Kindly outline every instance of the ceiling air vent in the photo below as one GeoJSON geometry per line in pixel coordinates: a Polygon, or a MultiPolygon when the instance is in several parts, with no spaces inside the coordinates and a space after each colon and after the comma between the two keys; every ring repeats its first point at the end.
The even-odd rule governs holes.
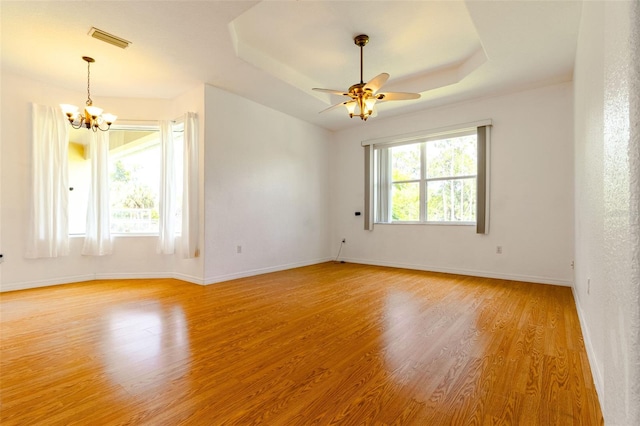
{"type": "Polygon", "coordinates": [[[111,34],[99,29],[92,27],[89,33],[90,36],[97,39],[113,45],[124,49],[129,46],[131,42],[111,34]]]}

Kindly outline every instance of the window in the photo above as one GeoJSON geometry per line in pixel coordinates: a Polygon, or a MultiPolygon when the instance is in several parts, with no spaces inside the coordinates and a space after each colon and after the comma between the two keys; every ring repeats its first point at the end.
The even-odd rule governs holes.
{"type": "Polygon", "coordinates": [[[419,223],[476,225],[479,233],[486,233],[486,207],[487,125],[441,131],[419,135],[405,135],[396,139],[390,138],[365,145],[365,151],[367,187],[365,225],[366,229],[372,229],[371,223],[419,223]]]}
{"type": "Polygon", "coordinates": [[[69,235],[80,235],[85,234],[87,217],[86,219],[90,184],[91,170],[91,166],[87,143],[83,140],[81,132],[71,130],[68,154],[68,169],[69,195],[68,199],[69,225],[69,235]]]}
{"type": "Polygon", "coordinates": [[[109,142],[109,187],[110,209],[110,229],[112,233],[158,233],[158,199],[160,176],[161,148],[158,130],[111,130],[109,142]]]}
{"type": "MultiPolygon", "coordinates": [[[[391,222],[442,222],[475,223],[476,173],[477,152],[476,145],[476,133],[468,135],[451,137],[442,139],[385,148],[389,150],[388,158],[391,163],[390,197],[385,198],[390,202],[391,222]]],[[[375,221],[387,221],[383,216],[375,221]]]]}
{"type": "MultiPolygon", "coordinates": [[[[162,153],[159,130],[156,126],[133,126],[125,129],[112,128],[109,132],[109,194],[110,230],[112,234],[159,234],[159,197],[161,157],[162,153]]],[[[91,159],[88,147],[88,134],[86,128],[71,132],[68,159],[70,191],[69,196],[69,234],[81,235],[85,233],[86,227],[88,198],[91,179],[91,159]]],[[[182,122],[173,126],[174,162],[176,188],[182,188],[183,136],[182,122]]],[[[178,211],[174,219],[176,224],[175,229],[179,233],[181,229],[181,191],[176,191],[178,211]]]]}

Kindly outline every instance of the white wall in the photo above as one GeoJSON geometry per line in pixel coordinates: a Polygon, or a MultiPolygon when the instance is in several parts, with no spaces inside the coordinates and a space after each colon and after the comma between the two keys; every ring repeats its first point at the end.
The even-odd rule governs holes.
{"type": "Polygon", "coordinates": [[[332,246],[336,252],[343,236],[347,239],[340,258],[348,261],[565,285],[571,285],[573,278],[571,263],[573,257],[572,116],[572,87],[570,82],[522,92],[471,101],[395,118],[384,119],[384,111],[381,107],[380,115],[353,129],[344,130],[336,134],[332,163],[333,223],[332,246]],[[375,225],[373,231],[363,231],[363,216],[355,216],[354,211],[364,212],[364,152],[360,141],[482,120],[492,119],[491,145],[490,202],[490,231],[488,235],[475,235],[475,227],[436,225],[375,225]],[[496,254],[497,245],[503,246],[503,254],[496,254]]]}
{"type": "Polygon", "coordinates": [[[574,292],[589,356],[606,423],[613,425],[640,425],[640,278],[640,83],[639,79],[640,49],[640,10],[637,2],[584,2],[574,76],[575,92],[575,241],[576,272],[574,292]]]}
{"type": "Polygon", "coordinates": [[[321,262],[329,259],[330,212],[329,207],[329,156],[331,132],[216,88],[207,86],[206,91],[205,225],[205,282],[211,283],[239,277],[321,262]],[[242,253],[237,253],[237,246],[242,246],[242,253]]]}
{"type": "Polygon", "coordinates": [[[52,259],[24,259],[30,162],[30,102],[53,105],[63,102],[80,102],[84,94],[55,88],[9,73],[2,73],[2,147],[0,227],[2,231],[0,246],[5,257],[1,267],[0,287],[3,291],[102,278],[174,277],[202,284],[329,260],[329,156],[331,133],[327,131],[218,89],[202,85],[173,100],[95,98],[96,104],[118,114],[120,119],[144,120],[173,119],[188,111],[196,112],[199,118],[200,170],[200,258],[183,260],[179,252],[175,255],[156,255],[157,237],[114,237],[113,255],[99,257],[81,256],[83,237],[72,237],[70,247],[71,255],[52,259]],[[242,254],[236,253],[238,244],[242,246],[242,254]]]}
{"type": "MultiPolygon", "coordinates": [[[[29,190],[31,123],[31,102],[54,106],[62,102],[75,103],[82,102],[87,94],[52,87],[11,73],[2,72],[2,121],[1,140],[2,162],[0,191],[2,195],[0,209],[1,246],[4,260],[1,266],[0,287],[2,291],[100,278],[137,277],[159,277],[174,276],[174,256],[157,255],[155,250],[157,237],[115,237],[114,242],[114,255],[100,257],[81,256],[83,239],[78,237],[71,238],[69,256],[49,259],[24,259],[28,207],[27,198],[29,190]]],[[[94,97],[96,104],[119,115],[119,117],[140,120],[174,119],[173,103],[169,100],[153,99],[123,99],[94,97]]],[[[177,261],[180,269],[179,276],[183,278],[195,277],[196,282],[202,282],[202,265],[195,262],[185,265],[183,261],[177,261]]],[[[192,99],[181,102],[185,108],[194,103],[192,99]]]]}

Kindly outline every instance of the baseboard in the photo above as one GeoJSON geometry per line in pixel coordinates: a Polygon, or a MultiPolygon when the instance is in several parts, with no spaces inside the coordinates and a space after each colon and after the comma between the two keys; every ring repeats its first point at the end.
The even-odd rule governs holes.
{"type": "Polygon", "coordinates": [[[285,264],[272,267],[261,268],[229,274],[210,277],[206,277],[204,285],[208,285],[252,276],[275,272],[322,263],[333,260],[332,256],[308,261],[285,264]]]}
{"type": "Polygon", "coordinates": [[[87,274],[83,275],[79,275],[57,278],[56,279],[42,280],[5,284],[0,288],[0,292],[4,292],[22,290],[44,287],[67,284],[78,282],[92,281],[96,279],[95,274],[87,274]]]}
{"type": "Polygon", "coordinates": [[[205,283],[204,279],[201,277],[197,277],[185,274],[179,273],[174,273],[172,277],[172,278],[191,283],[200,285],[204,285],[205,283]]]}
{"type": "Polygon", "coordinates": [[[79,282],[84,282],[98,280],[136,279],[160,279],[171,278],[195,284],[203,285],[205,281],[199,278],[179,273],[97,273],[95,274],[90,274],[57,278],[56,279],[33,281],[7,284],[3,284],[0,289],[0,293],[5,292],[61,285],[79,282]]]}
{"type": "MultiPolygon", "coordinates": [[[[593,347],[590,330],[585,320],[585,315],[583,311],[578,297],[574,288],[572,292],[577,311],[585,347],[591,370],[596,392],[601,399],[604,394],[604,379],[597,360],[596,354],[593,347]]],[[[601,406],[602,408],[602,400],[600,400],[601,406]]]]}
{"type": "MultiPolygon", "coordinates": [[[[235,273],[202,278],[179,273],[167,272],[157,273],[101,273],[64,277],[55,279],[8,284],[1,287],[0,292],[20,290],[101,279],[136,279],[159,278],[172,278],[200,285],[208,285],[268,273],[275,272],[322,263],[334,260],[333,256],[317,259],[243,271],[235,273]]],[[[493,272],[454,268],[444,268],[430,266],[362,259],[340,258],[346,262],[418,270],[491,278],[538,283],[572,287],[572,282],[546,277],[497,273],[493,272]]]]}
{"type": "Polygon", "coordinates": [[[534,276],[515,274],[506,274],[497,272],[474,270],[458,268],[445,268],[426,265],[407,264],[403,263],[361,259],[354,259],[341,257],[340,260],[345,262],[389,267],[445,273],[507,280],[556,285],[559,286],[572,287],[571,281],[548,277],[540,276],[534,276]]]}
{"type": "Polygon", "coordinates": [[[95,273],[95,279],[98,280],[129,279],[153,279],[174,278],[174,274],[169,272],[156,273],[128,273],[95,273]]]}
{"type": "Polygon", "coordinates": [[[118,273],[96,274],[96,279],[156,279],[171,278],[195,284],[204,285],[204,279],[185,274],[170,272],[162,272],[160,273],[118,273]]]}

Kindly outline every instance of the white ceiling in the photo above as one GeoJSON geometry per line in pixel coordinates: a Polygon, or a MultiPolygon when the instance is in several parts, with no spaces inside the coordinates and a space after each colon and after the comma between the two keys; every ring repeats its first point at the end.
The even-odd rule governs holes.
{"type": "Polygon", "coordinates": [[[312,91],[313,86],[341,90],[359,82],[360,53],[352,38],[363,33],[371,37],[364,51],[364,81],[384,71],[392,75],[382,91],[414,91],[423,94],[420,100],[381,103],[377,119],[462,100],[571,80],[581,8],[581,1],[287,1],[43,1],[0,1],[3,70],[17,73],[80,93],[86,89],[86,64],[80,57],[91,56],[97,60],[91,67],[91,95],[98,106],[100,97],[174,98],[204,82],[332,130],[363,124],[358,118],[350,119],[342,108],[319,114],[321,110],[344,99],[312,91]],[[123,50],[87,36],[92,26],[134,42],[129,48],[123,50]]]}

